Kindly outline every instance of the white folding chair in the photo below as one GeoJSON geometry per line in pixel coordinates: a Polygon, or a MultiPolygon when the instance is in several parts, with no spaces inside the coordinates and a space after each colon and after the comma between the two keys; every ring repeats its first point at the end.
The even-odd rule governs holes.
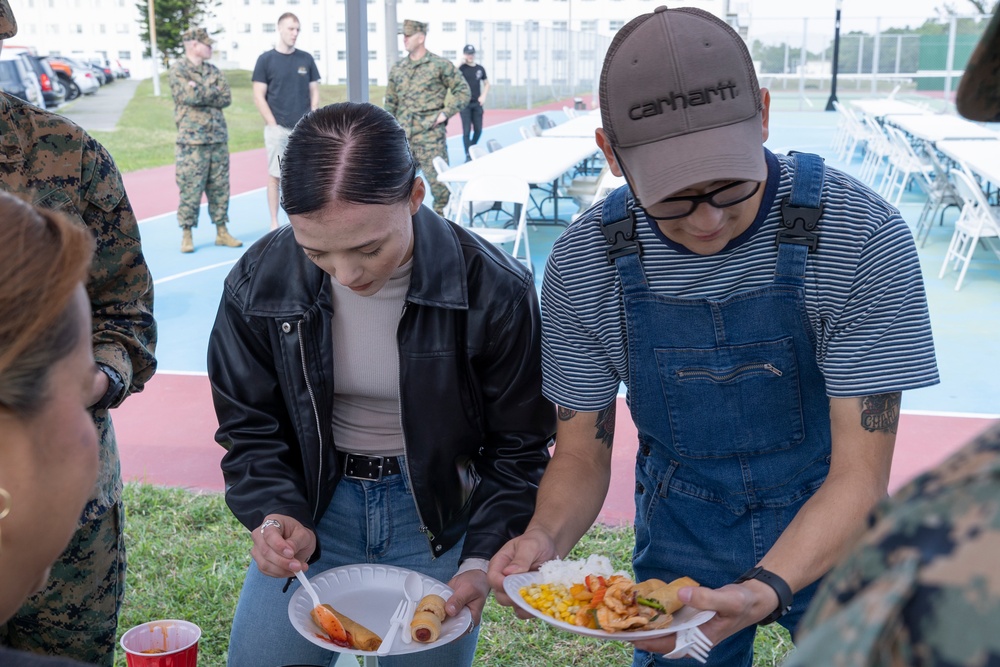
{"type": "Polygon", "coordinates": [[[928,197],[915,224],[915,238],[922,248],[929,236],[934,220],[940,214],[942,223],[945,209],[950,206],[962,207],[963,202],[951,180],[950,171],[938,155],[934,146],[928,142],[924,142],[924,153],[933,171],[933,175],[929,182],[928,197]]]}
{"type": "Polygon", "coordinates": [[[469,147],[469,155],[472,160],[478,159],[490,153],[490,149],[486,146],[482,146],[477,144],[469,147]]]}
{"type": "Polygon", "coordinates": [[[530,197],[530,189],[525,180],[510,176],[485,176],[468,181],[463,188],[460,200],[460,207],[464,216],[468,212],[468,229],[484,239],[497,245],[512,244],[511,256],[522,261],[532,270],[527,229],[527,210],[530,197]],[[513,227],[496,227],[472,226],[477,217],[474,212],[476,204],[487,203],[489,208],[493,208],[495,202],[514,204],[514,214],[513,227]]]}
{"type": "Polygon", "coordinates": [[[577,110],[572,107],[566,106],[564,105],[562,109],[567,118],[567,119],[571,119],[578,116],[577,110]]]}
{"type": "Polygon", "coordinates": [[[883,196],[895,206],[899,206],[903,192],[915,180],[925,194],[931,190],[931,176],[933,169],[926,157],[922,156],[916,152],[907,136],[900,129],[886,124],[884,128],[891,148],[885,181],[882,191],[883,196]]]}
{"type": "MultiPolygon", "coordinates": [[[[952,174],[956,191],[963,200],[962,210],[955,224],[955,228],[938,277],[943,278],[951,261],[953,271],[961,267],[958,280],[955,287],[956,292],[960,289],[973,255],[980,240],[1000,237],[1000,218],[998,218],[998,207],[991,206],[981,188],[972,176],[965,170],[953,170],[952,174]]],[[[1000,248],[992,247],[993,252],[1000,258],[1000,248]]]]}
{"type": "Polygon", "coordinates": [[[497,139],[489,139],[486,144],[489,151],[494,152],[504,147],[502,145],[497,139]]]}
{"type": "MultiPolygon", "coordinates": [[[[440,182],[444,184],[449,192],[449,200],[443,211],[442,216],[449,220],[455,220],[458,212],[458,199],[460,195],[460,189],[454,184],[450,182],[441,180],[440,182]]],[[[433,166],[437,174],[441,174],[450,169],[450,165],[440,156],[435,156],[432,160],[433,166]]]]}

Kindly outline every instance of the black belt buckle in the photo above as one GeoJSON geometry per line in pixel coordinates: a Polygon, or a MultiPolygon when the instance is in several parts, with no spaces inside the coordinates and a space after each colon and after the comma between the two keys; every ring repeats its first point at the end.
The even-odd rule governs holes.
{"type": "Polygon", "coordinates": [[[353,479],[376,481],[382,479],[385,462],[385,457],[379,456],[371,456],[355,454],[346,454],[344,461],[344,476],[353,479]]]}

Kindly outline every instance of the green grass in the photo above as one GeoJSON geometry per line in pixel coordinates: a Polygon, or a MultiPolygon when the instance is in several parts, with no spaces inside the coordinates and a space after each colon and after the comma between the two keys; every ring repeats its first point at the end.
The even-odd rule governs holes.
{"type": "MultiPolygon", "coordinates": [[[[176,138],[176,129],[173,118],[174,107],[166,74],[161,76],[161,93],[159,97],[154,96],[151,78],[141,82],[119,121],[115,132],[92,132],[93,136],[108,149],[122,172],[165,165],[174,163],[174,150],[176,138]]],[[[229,131],[229,147],[231,153],[263,147],[263,120],[253,103],[252,95],[251,72],[244,70],[227,70],[225,74],[231,86],[233,101],[224,111],[229,131]]],[[[347,100],[347,91],[344,85],[331,86],[320,85],[320,103],[324,105],[347,100]]],[[[370,88],[370,99],[380,103],[384,96],[384,86],[370,88]]]]}
{"type": "MultiPolygon", "coordinates": [[[[203,633],[199,646],[200,667],[223,667],[232,619],[252,545],[246,530],[232,517],[221,494],[196,494],[180,489],[128,484],[125,489],[128,566],[126,599],[119,623],[119,634],[140,623],[165,618],[181,618],[197,624],[203,633]]],[[[475,665],[498,667],[605,667],[631,664],[631,649],[628,643],[597,641],[556,630],[539,621],[524,622],[517,620],[510,609],[498,606],[491,598],[486,607],[475,665]]],[[[632,544],[631,528],[610,528],[596,524],[569,555],[578,558],[594,553],[607,554],[616,567],[628,570],[632,544]]],[[[766,628],[757,634],[755,667],[778,665],[791,646],[787,632],[766,628]]],[[[115,667],[126,667],[125,655],[118,650],[115,667]]]]}

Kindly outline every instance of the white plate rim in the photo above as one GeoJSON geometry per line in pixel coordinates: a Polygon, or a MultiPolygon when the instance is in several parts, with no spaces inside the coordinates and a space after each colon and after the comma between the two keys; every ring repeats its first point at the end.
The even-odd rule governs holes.
{"type": "MultiPolygon", "coordinates": [[[[341,586],[345,585],[343,578],[354,585],[358,580],[370,582],[379,577],[386,580],[392,577],[398,582],[402,600],[402,582],[412,570],[396,566],[361,563],[332,568],[308,578],[317,590],[321,603],[330,603],[329,592],[333,587],[331,580],[341,586]]],[[[401,628],[393,642],[394,648],[384,655],[388,656],[409,654],[436,648],[456,640],[468,632],[474,623],[469,608],[463,608],[457,616],[446,619],[442,624],[442,633],[437,641],[429,643],[412,642],[404,645],[399,638],[408,628],[401,628]]],[[[312,601],[300,585],[293,594],[288,605],[289,620],[298,633],[313,644],[333,652],[364,656],[376,656],[377,651],[365,651],[337,646],[314,635],[313,625],[310,619],[308,628],[302,624],[304,620],[299,611],[299,604],[304,605],[306,617],[312,608],[312,601]]],[[[436,594],[446,599],[454,592],[447,585],[419,572],[423,585],[423,595],[436,594]]],[[[350,609],[336,608],[349,616],[354,617],[350,609]]],[[[388,611],[386,618],[392,615],[392,610],[388,611]]]]}
{"type": "Polygon", "coordinates": [[[710,610],[699,610],[687,607],[683,607],[674,614],[674,621],[669,627],[649,630],[622,631],[613,633],[574,625],[558,620],[539,611],[526,602],[520,594],[520,588],[527,585],[544,583],[538,570],[525,573],[506,575],[503,586],[505,592],[518,607],[530,613],[534,616],[557,628],[580,635],[607,640],[628,641],[656,638],[674,634],[682,630],[698,626],[714,617],[717,612],[710,610]]]}

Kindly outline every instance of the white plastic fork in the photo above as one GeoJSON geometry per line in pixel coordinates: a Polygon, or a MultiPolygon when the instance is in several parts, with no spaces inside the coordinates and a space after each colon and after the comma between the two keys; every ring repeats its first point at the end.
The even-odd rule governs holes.
{"type": "Polygon", "coordinates": [[[713,646],[712,641],[697,627],[680,630],[677,636],[675,649],[669,653],[664,655],[665,658],[672,659],[676,659],[684,657],[690,657],[702,664],[705,664],[710,650],[713,646]]]}
{"type": "Polygon", "coordinates": [[[390,651],[396,635],[403,625],[405,620],[408,604],[407,600],[404,598],[397,607],[390,621],[390,626],[377,651],[377,655],[382,656],[387,655],[390,651]]]}

